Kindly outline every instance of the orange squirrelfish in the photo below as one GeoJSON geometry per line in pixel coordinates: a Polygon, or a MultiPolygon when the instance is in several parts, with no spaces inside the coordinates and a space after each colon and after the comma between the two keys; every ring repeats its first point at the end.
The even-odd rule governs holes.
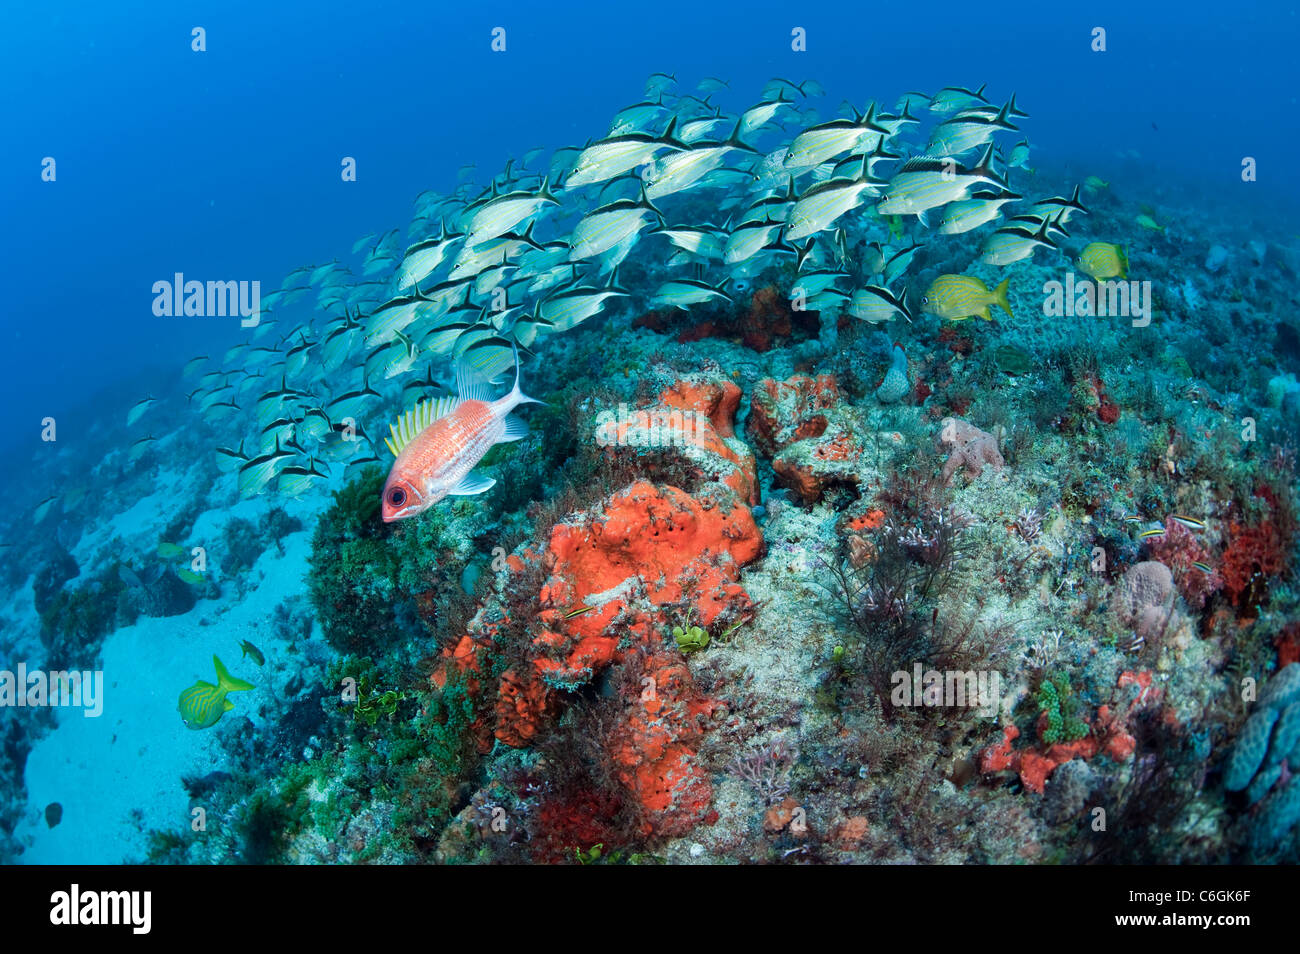
{"type": "Polygon", "coordinates": [[[450,495],[472,495],[487,491],[496,481],[470,472],[494,444],[522,439],[528,432],[522,420],[508,415],[522,403],[542,403],[521,393],[516,359],[516,380],[509,394],[491,401],[486,386],[475,381],[465,366],[457,366],[457,396],[419,403],[390,428],[391,436],[385,441],[396,458],[382,492],[382,517],[386,523],[416,515],[450,495]]]}

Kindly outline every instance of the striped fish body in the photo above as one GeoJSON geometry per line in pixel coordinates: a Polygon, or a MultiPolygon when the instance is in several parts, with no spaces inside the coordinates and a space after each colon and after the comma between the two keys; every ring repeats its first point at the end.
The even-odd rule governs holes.
{"type": "Polygon", "coordinates": [[[572,231],[570,261],[578,261],[596,256],[614,247],[627,238],[638,233],[648,224],[648,210],[641,207],[623,207],[607,210],[598,210],[585,216],[572,231]]]}
{"type": "Polygon", "coordinates": [[[998,198],[988,199],[979,197],[951,203],[944,209],[938,231],[942,234],[959,234],[970,231],[1001,217],[1001,206],[1014,198],[998,198]]]}
{"type": "Polygon", "coordinates": [[[865,179],[832,179],[810,189],[800,198],[791,211],[787,223],[785,238],[790,243],[826,229],[839,217],[860,205],[863,200],[863,193],[872,188],[872,183],[865,179]]]}
{"type": "Polygon", "coordinates": [[[922,311],[947,319],[954,320],[978,316],[991,321],[990,307],[995,304],[1011,315],[1007,297],[1009,279],[1002,281],[993,292],[978,278],[956,275],[941,275],[931,284],[922,300],[922,311]]]}
{"type": "Polygon", "coordinates": [[[998,230],[987,237],[981,249],[979,261],[987,265],[1005,266],[1030,257],[1038,246],[1056,247],[1040,239],[1026,229],[1013,227],[998,230]]]}
{"type": "Polygon", "coordinates": [[[228,700],[226,691],[206,682],[201,682],[181,693],[178,705],[186,726],[193,729],[200,729],[212,726],[228,711],[234,708],[233,703],[228,700]]]}
{"type": "Polygon", "coordinates": [[[886,194],[876,208],[880,215],[904,215],[919,214],[940,206],[966,198],[975,181],[972,177],[956,173],[945,177],[942,173],[929,171],[912,172],[905,170],[892,178],[886,194]]]}
{"type": "Polygon", "coordinates": [[[986,122],[965,122],[957,120],[944,123],[937,127],[931,135],[927,148],[927,154],[955,157],[980,147],[987,143],[998,127],[986,122]]]}
{"type": "Polygon", "coordinates": [[[1109,243],[1094,242],[1085,247],[1078,258],[1079,267],[1092,278],[1099,281],[1117,277],[1122,279],[1126,278],[1127,258],[1122,247],[1109,243]]]}
{"type": "Polygon", "coordinates": [[[503,400],[490,403],[478,400],[461,401],[451,412],[429,424],[404,446],[398,454],[383,491],[382,516],[386,523],[428,509],[453,492],[478,492],[492,485],[489,480],[484,487],[472,481],[466,486],[466,478],[491,447],[505,436],[505,418],[512,406],[506,406],[503,400]]]}

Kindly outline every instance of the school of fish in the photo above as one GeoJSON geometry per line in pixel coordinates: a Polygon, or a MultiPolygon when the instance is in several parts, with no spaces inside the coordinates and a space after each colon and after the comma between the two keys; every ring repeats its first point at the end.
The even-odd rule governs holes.
{"type": "MultiPolygon", "coordinates": [[[[979,89],[948,87],[933,95],[906,93],[889,109],[843,103],[834,118],[822,119],[818,105],[826,95],[814,81],[772,80],[754,106],[727,114],[711,101],[729,88],[712,77],[683,93],[672,75],[654,74],[641,101],[618,111],[604,137],[550,153],[534,148],[479,187],[469,166],[451,192],[421,192],[409,226],[357,239],[350,259],[296,268],[263,300],[260,320],[247,339],[219,357],[198,356],[186,364],[190,406],[208,421],[243,429],[245,437],[216,449],[220,469],[237,473],[240,495],[305,493],[325,486],[337,464],[347,480],[365,466],[383,465],[371,436],[394,418],[387,444],[397,462],[384,489],[384,520],[413,516],[449,493],[479,493],[492,484],[471,471],[493,443],[523,436],[523,424],[507,414],[526,399],[518,389],[518,358],[544,348],[546,337],[569,330],[620,301],[645,310],[729,302],[763,272],[787,261],[795,264],[790,296],[802,310],[847,314],[869,323],[912,320],[918,308],[950,319],[990,315],[990,304],[1009,312],[1005,282],[993,293],[977,278],[945,274],[926,290],[906,288],[908,268],[924,243],[902,240],[901,216],[946,236],[986,230],[971,240],[975,262],[1007,266],[1057,245],[1072,215],[1086,213],[1077,186],[1070,197],[1027,198],[1010,187],[1009,176],[1028,175],[1028,140],[1000,145],[1027,116],[1012,94],[999,105],[979,89]],[[638,246],[648,246],[670,275],[646,296],[619,287],[618,268],[638,246]],[[508,396],[492,402],[488,391],[513,366],[517,383],[508,396]],[[704,196],[718,220],[705,223],[686,214],[704,196]],[[454,368],[455,394],[443,383],[454,368]]],[[[1082,264],[1097,275],[1123,273],[1113,246],[1090,246],[1082,264]]],[[[156,401],[148,396],[130,410],[128,425],[146,418],[156,401]]],[[[154,438],[146,434],[130,446],[133,457],[147,452],[154,438]]]]}

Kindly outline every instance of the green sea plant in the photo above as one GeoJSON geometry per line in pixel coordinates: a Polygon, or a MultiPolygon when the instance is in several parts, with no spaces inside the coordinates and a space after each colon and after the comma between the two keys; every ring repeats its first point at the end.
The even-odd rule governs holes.
{"type": "Polygon", "coordinates": [[[1046,677],[1036,693],[1035,700],[1040,712],[1047,714],[1047,725],[1042,734],[1042,741],[1048,744],[1077,741],[1088,735],[1088,725],[1081,717],[1082,705],[1072,689],[1068,676],[1061,672],[1046,677]]]}
{"type": "Polygon", "coordinates": [[[381,717],[391,720],[396,714],[399,702],[404,698],[403,694],[393,689],[379,691],[369,684],[366,676],[362,676],[357,683],[357,700],[353,710],[353,717],[373,728],[381,717]]]}
{"type": "Polygon", "coordinates": [[[689,625],[684,628],[679,625],[673,627],[672,634],[678,647],[684,654],[688,654],[705,649],[709,645],[710,637],[704,629],[695,625],[689,625]]]}

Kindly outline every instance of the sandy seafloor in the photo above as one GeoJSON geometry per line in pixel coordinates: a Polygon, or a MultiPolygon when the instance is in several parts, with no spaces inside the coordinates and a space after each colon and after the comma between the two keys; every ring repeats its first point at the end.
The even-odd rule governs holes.
{"type": "MultiPolygon", "coordinates": [[[[29,864],[115,864],[142,860],[148,830],[190,825],[192,813],[181,778],[222,770],[226,756],[215,732],[182,729],[177,710],[178,692],[198,679],[215,681],[210,657],[216,653],[232,672],[257,684],[255,691],[231,695],[237,707],[231,714],[246,715],[256,728],[261,721],[257,710],[285,673],[283,668],[270,680],[279,646],[270,623],[276,605],[306,592],[305,570],[310,554],[310,522],[329,500],[325,496],[298,501],[261,497],[205,512],[194,525],[195,539],[213,536],[232,518],[257,519],[272,506],[282,506],[303,518],[304,529],[283,538],[283,553],[268,547],[245,578],[247,588],[237,595],[199,600],[188,613],[169,617],[145,617],[108,635],[102,643],[102,668],[105,675],[103,713],[91,718],[72,708],[53,709],[58,726],[38,740],[28,756],[25,777],[29,807],[13,834],[26,847],[19,860],[29,864]],[[266,654],[269,662],[261,669],[242,657],[238,642],[248,638],[266,654]],[[63,806],[61,823],[48,827],[42,809],[53,801],[63,806]]],[[[72,551],[83,566],[115,538],[146,553],[156,545],[157,531],[179,498],[178,484],[192,492],[197,475],[164,468],[158,472],[158,490],[86,535],[72,551]]],[[[31,585],[16,593],[4,613],[31,615],[31,585]]]]}

